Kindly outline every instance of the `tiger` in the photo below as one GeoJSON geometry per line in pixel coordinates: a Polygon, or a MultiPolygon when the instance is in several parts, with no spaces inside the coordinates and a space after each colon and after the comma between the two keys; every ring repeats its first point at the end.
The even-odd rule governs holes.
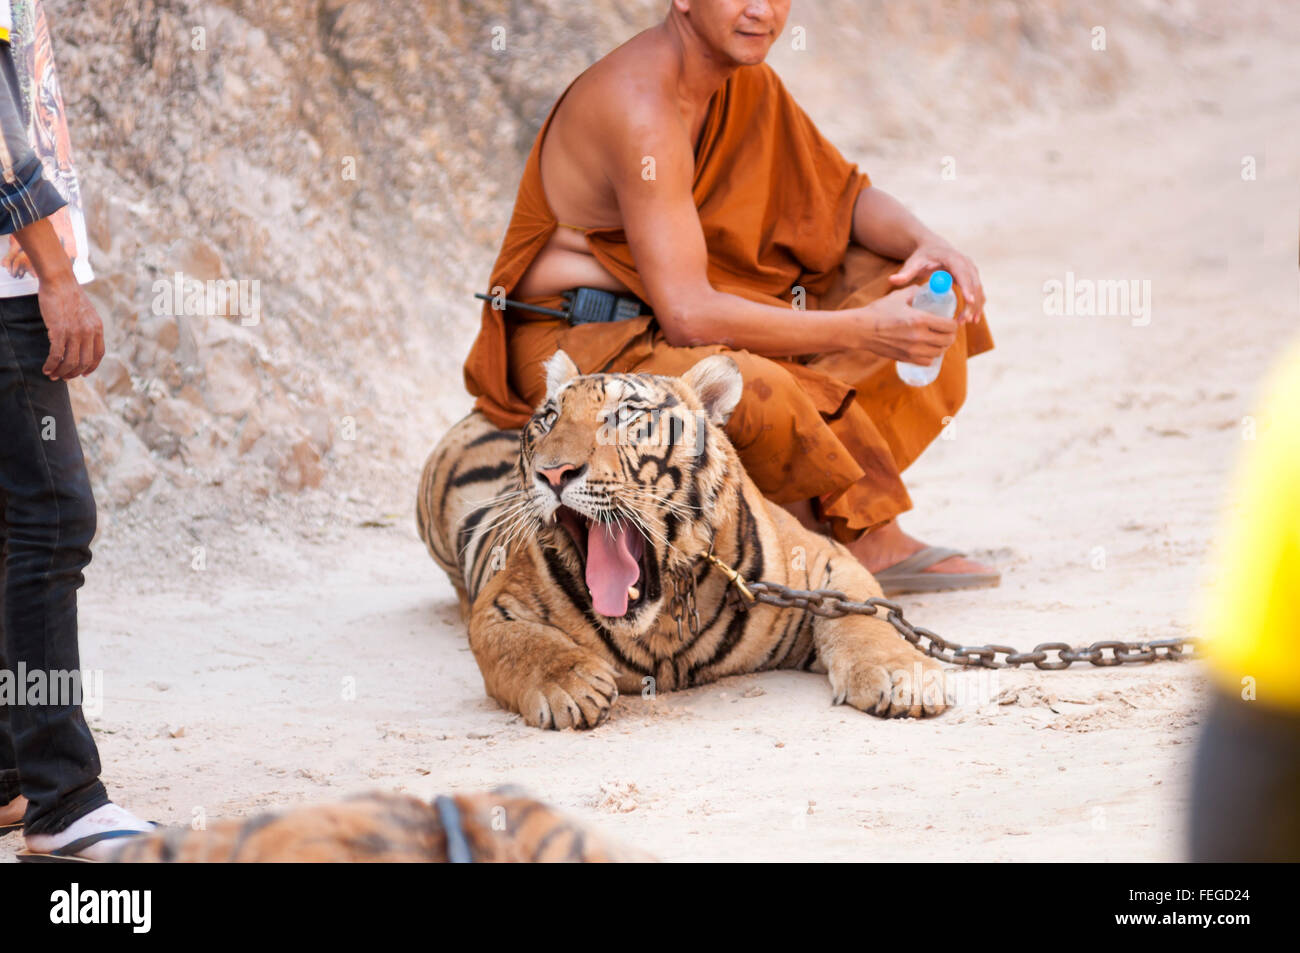
{"type": "Polygon", "coordinates": [[[218,821],[203,830],[169,828],[125,839],[109,860],[116,863],[233,863],[292,862],[438,863],[449,862],[654,862],[653,855],[606,840],[548,805],[510,786],[425,802],[410,795],[382,792],[365,793],[341,802],[218,821]]]}
{"type": "Polygon", "coordinates": [[[746,580],[760,579],[802,589],[834,589],[858,599],[883,596],[877,581],[842,544],[804,527],[790,512],[766,499],[746,473],[723,428],[741,396],[743,381],[737,364],[725,353],[705,357],[679,378],[633,373],[582,373],[562,349],[545,362],[546,395],[522,430],[500,430],[477,410],[454,425],[428,456],[419,484],[415,523],[429,553],[453,583],[487,695],[534,727],[590,729],[604,723],[621,692],[648,694],[700,686],[727,676],[777,669],[799,669],[828,675],[833,702],[888,718],[934,716],[950,705],[952,692],[938,663],[903,640],[882,618],[860,615],[832,618],[742,600],[716,559],[746,580]]]}

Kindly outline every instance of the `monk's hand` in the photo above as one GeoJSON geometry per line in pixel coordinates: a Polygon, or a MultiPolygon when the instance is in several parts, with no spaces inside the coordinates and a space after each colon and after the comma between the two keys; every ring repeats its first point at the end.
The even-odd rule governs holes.
{"type": "Polygon", "coordinates": [[[911,307],[911,302],[918,289],[912,285],[893,291],[862,309],[868,319],[870,327],[867,349],[886,358],[928,366],[944,352],[956,339],[958,322],[911,307]]]}
{"type": "Polygon", "coordinates": [[[908,285],[918,277],[940,269],[949,271],[961,293],[964,307],[955,317],[958,322],[974,322],[979,320],[984,312],[985,296],[978,270],[972,261],[945,241],[935,236],[921,241],[897,273],[890,276],[890,282],[896,287],[908,285]]]}

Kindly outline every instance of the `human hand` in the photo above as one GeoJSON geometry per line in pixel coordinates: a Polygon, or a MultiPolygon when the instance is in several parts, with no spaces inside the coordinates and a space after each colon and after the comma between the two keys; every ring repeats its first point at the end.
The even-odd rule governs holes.
{"type": "Polygon", "coordinates": [[[53,279],[42,279],[38,291],[39,309],[50,339],[50,351],[42,370],[51,380],[68,380],[92,373],[99,365],[105,353],[102,321],[94,306],[69,270],[66,276],[53,279]]]}
{"type": "Polygon", "coordinates": [[[978,271],[973,262],[945,241],[935,236],[920,242],[898,272],[890,276],[890,282],[895,286],[906,286],[918,276],[941,269],[946,270],[953,276],[954,283],[961,291],[964,307],[955,317],[956,322],[974,322],[981,319],[985,302],[984,292],[978,271]]]}
{"type": "Polygon", "coordinates": [[[955,342],[958,326],[957,320],[942,317],[910,307],[917,288],[911,285],[894,291],[860,309],[869,324],[867,349],[881,356],[927,367],[955,342]]]}
{"type": "Polygon", "coordinates": [[[21,246],[14,242],[0,264],[12,277],[24,277],[32,272],[32,267],[28,256],[21,246]]]}

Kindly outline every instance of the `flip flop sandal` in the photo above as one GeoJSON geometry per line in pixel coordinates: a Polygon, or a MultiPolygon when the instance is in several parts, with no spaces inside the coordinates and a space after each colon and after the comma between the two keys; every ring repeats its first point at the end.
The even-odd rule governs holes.
{"type": "Polygon", "coordinates": [[[948,548],[933,546],[927,547],[891,566],[873,574],[881,586],[886,597],[908,593],[930,593],[995,587],[1000,584],[1000,573],[952,573],[930,572],[925,571],[937,563],[954,556],[966,556],[964,552],[948,548]]]}
{"type": "Polygon", "coordinates": [[[93,864],[102,862],[77,856],[81,851],[106,840],[126,838],[145,835],[147,831],[113,829],[99,832],[80,838],[50,852],[39,852],[27,850],[17,851],[16,856],[19,863],[70,863],[93,864]]]}
{"type": "Polygon", "coordinates": [[[22,821],[14,824],[8,824],[0,825],[0,837],[3,837],[10,833],[21,831],[23,827],[22,821]]]}

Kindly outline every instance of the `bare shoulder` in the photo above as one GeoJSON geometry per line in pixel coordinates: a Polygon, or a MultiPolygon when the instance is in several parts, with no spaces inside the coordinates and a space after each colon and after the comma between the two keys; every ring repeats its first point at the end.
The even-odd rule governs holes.
{"type": "Polygon", "coordinates": [[[691,143],[675,101],[679,65],[652,30],[638,35],[593,65],[573,83],[554,115],[541,156],[543,186],[552,209],[559,220],[589,227],[613,227],[624,223],[617,194],[621,185],[640,177],[643,156],[654,155],[663,180],[670,170],[684,169],[687,180],[692,161],[691,143]]]}
{"type": "Polygon", "coordinates": [[[575,81],[555,117],[556,133],[566,139],[576,134],[591,142],[604,143],[654,137],[659,143],[679,132],[684,143],[688,140],[676,104],[675,93],[679,67],[675,56],[647,30],[616,49],[594,64],[575,81]]]}

